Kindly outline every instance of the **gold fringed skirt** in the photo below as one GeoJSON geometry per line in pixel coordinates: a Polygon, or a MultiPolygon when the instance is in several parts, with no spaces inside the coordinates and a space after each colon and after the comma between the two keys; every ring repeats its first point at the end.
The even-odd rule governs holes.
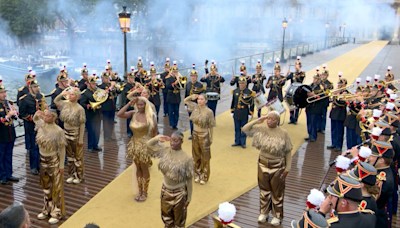
{"type": "Polygon", "coordinates": [[[285,183],[281,178],[281,175],[285,168],[285,158],[271,159],[259,158],[258,167],[258,183],[260,190],[260,214],[268,215],[271,210],[273,216],[279,219],[283,219],[283,203],[285,183]]]}
{"type": "Polygon", "coordinates": [[[83,149],[83,145],[79,145],[79,129],[74,130],[70,130],[66,129],[64,131],[67,139],[66,154],[68,163],[70,165],[68,173],[68,177],[72,177],[81,181],[84,179],[84,166],[83,149]]]}
{"type": "Polygon", "coordinates": [[[210,148],[210,140],[208,131],[206,132],[198,132],[194,130],[192,134],[192,155],[194,163],[195,171],[195,176],[194,174],[195,179],[197,179],[202,180],[206,182],[209,180],[210,174],[210,161],[211,157],[210,148]]]}
{"type": "Polygon", "coordinates": [[[41,212],[46,215],[50,215],[52,218],[61,219],[65,216],[64,189],[64,185],[63,184],[64,180],[63,175],[60,174],[59,167],[60,162],[58,155],[56,155],[45,157],[41,155],[40,158],[40,184],[44,193],[44,206],[41,212]]]}
{"type": "Polygon", "coordinates": [[[126,157],[130,157],[131,158],[137,163],[143,163],[149,165],[151,162],[151,155],[146,143],[151,138],[145,137],[136,138],[135,136],[132,136],[130,141],[128,144],[128,149],[126,155],[126,157]]]}
{"type": "Polygon", "coordinates": [[[186,220],[187,214],[187,209],[185,206],[187,199],[187,191],[186,186],[171,190],[167,188],[163,185],[161,191],[161,211],[162,215],[161,216],[166,228],[184,228],[186,220]]]}

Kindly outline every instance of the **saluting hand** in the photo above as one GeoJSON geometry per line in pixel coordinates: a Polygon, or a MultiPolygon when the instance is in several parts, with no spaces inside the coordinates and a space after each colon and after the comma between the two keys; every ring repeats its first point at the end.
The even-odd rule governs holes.
{"type": "Polygon", "coordinates": [[[170,141],[170,137],[169,136],[161,135],[159,137],[159,142],[163,142],[161,143],[165,142],[170,141]]]}
{"type": "Polygon", "coordinates": [[[198,94],[194,94],[193,96],[194,100],[197,99],[198,99],[199,95],[198,94]]]}
{"type": "Polygon", "coordinates": [[[257,119],[257,123],[261,124],[262,123],[266,120],[264,119],[267,119],[267,115],[265,116],[263,116],[257,119]]]}

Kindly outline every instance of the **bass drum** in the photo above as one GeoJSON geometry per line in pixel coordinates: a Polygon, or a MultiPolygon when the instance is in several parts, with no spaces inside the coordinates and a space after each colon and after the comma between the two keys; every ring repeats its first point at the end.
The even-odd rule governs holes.
{"type": "Polygon", "coordinates": [[[308,105],[307,98],[308,98],[307,93],[312,91],[311,87],[308,85],[303,84],[299,83],[292,83],[291,85],[286,92],[285,98],[287,102],[290,106],[293,106],[299,108],[304,108],[308,105]]]}

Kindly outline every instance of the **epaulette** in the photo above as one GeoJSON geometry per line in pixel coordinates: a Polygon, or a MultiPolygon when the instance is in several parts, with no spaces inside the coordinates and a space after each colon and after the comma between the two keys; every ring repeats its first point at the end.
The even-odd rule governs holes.
{"type": "Polygon", "coordinates": [[[256,92],[254,91],[252,91],[251,96],[254,97],[256,96],[256,92]]]}
{"type": "Polygon", "coordinates": [[[22,95],[19,99],[20,100],[21,100],[27,96],[27,94],[22,95]]]}
{"type": "Polygon", "coordinates": [[[203,84],[203,90],[206,90],[206,85],[203,84]]]}
{"type": "Polygon", "coordinates": [[[231,91],[231,94],[235,93],[234,92],[233,88],[231,91]]]}
{"type": "Polygon", "coordinates": [[[339,221],[338,217],[335,217],[327,219],[328,224],[332,224],[338,222],[339,221]]]}
{"type": "Polygon", "coordinates": [[[377,174],[377,179],[381,181],[386,181],[386,173],[383,171],[382,170],[379,174],[378,176],[377,174]]]}
{"type": "Polygon", "coordinates": [[[77,81],[79,82],[83,81],[82,80],[82,78],[77,81]]]}
{"type": "Polygon", "coordinates": [[[22,91],[24,89],[24,85],[23,87],[21,87],[17,90],[22,91]]]}
{"type": "Polygon", "coordinates": [[[57,89],[53,89],[50,93],[52,95],[56,90],[57,89]]]}
{"type": "Polygon", "coordinates": [[[86,92],[86,89],[85,89],[80,93],[83,94],[86,92]]]}

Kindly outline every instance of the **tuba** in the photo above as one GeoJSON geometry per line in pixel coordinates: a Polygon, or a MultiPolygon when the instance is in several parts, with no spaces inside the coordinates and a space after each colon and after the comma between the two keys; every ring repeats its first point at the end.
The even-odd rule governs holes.
{"type": "Polygon", "coordinates": [[[99,88],[98,87],[94,93],[93,92],[93,97],[96,102],[93,102],[89,101],[90,104],[93,110],[95,111],[95,109],[100,109],[100,105],[105,102],[108,98],[108,93],[104,90],[99,88]]]}

